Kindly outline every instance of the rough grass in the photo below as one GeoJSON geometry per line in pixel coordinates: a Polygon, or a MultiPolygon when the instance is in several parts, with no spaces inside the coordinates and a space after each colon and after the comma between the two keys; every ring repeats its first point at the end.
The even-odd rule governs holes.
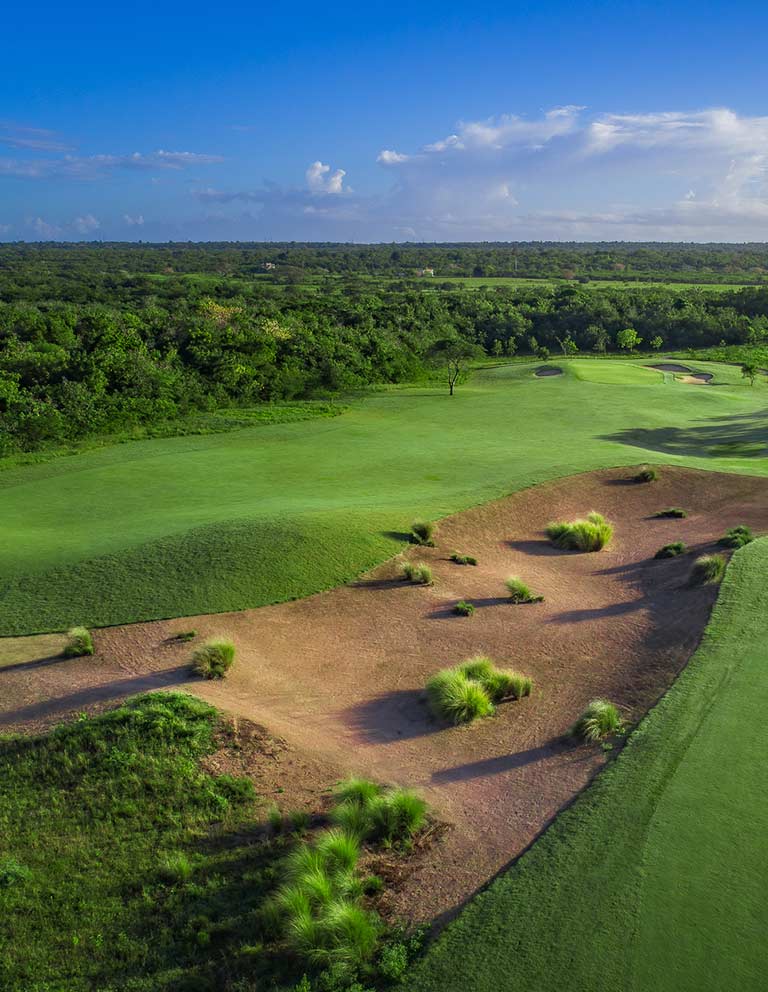
{"type": "Polygon", "coordinates": [[[562,521],[550,523],[546,529],[546,533],[553,545],[561,549],[585,552],[595,552],[601,550],[609,544],[613,534],[613,526],[599,513],[593,511],[588,514],[586,519],[579,519],[569,522],[562,521]]]}
{"type": "Polygon", "coordinates": [[[541,595],[535,594],[527,584],[517,576],[511,576],[505,582],[512,603],[519,604],[526,604],[542,602],[545,598],[541,595]]]}
{"type": "Polygon", "coordinates": [[[64,630],[74,617],[88,627],[158,618],[235,610],[303,596],[347,581],[396,552],[404,539],[402,523],[420,512],[432,519],[508,493],[552,478],[608,466],[635,465],[642,456],[654,461],[670,452],[680,464],[744,473],[767,474],[768,460],[732,453],[712,455],[712,437],[725,442],[735,434],[731,413],[736,401],[741,415],[739,439],[745,443],[762,438],[760,395],[724,365],[710,366],[724,384],[713,390],[671,388],[631,362],[593,359],[568,362],[572,374],[541,382],[530,375],[531,365],[513,364],[476,372],[450,408],[440,389],[392,389],[368,394],[338,418],[257,427],[226,434],[139,441],[1,471],[3,515],[0,525],[0,635],[64,630]],[[487,425],[509,422],[524,408],[527,428],[520,443],[511,446],[487,425]],[[601,367],[615,375],[619,364],[638,373],[636,381],[620,390],[594,378],[601,367]],[[199,480],[213,478],[217,484],[204,487],[199,480]]]}
{"type": "Polygon", "coordinates": [[[495,711],[495,704],[507,700],[517,700],[530,695],[533,685],[531,678],[512,671],[499,668],[486,656],[475,656],[453,667],[441,670],[428,681],[426,688],[428,702],[434,714],[442,719],[455,724],[469,723],[479,718],[492,715],[495,711]]]}
{"type": "Polygon", "coordinates": [[[657,470],[648,466],[643,466],[634,478],[639,483],[650,483],[658,480],[659,474],[657,470]]]}
{"type": "Polygon", "coordinates": [[[687,545],[681,541],[674,541],[676,542],[671,542],[659,549],[654,556],[657,559],[673,558],[687,553],[688,549],[687,545]]]}
{"type": "Polygon", "coordinates": [[[762,989],[768,964],[768,950],[761,935],[768,929],[768,791],[755,785],[764,775],[764,714],[768,705],[768,681],[764,678],[768,615],[768,540],[756,540],[733,558],[701,646],[671,688],[633,732],[624,748],[571,807],[561,812],[541,838],[508,870],[451,922],[408,978],[408,992],[497,992],[502,989],[568,989],[574,992],[611,992],[622,988],[660,992],[721,992],[726,989],[762,989]],[[524,919],[524,928],[509,924],[524,919]]]}
{"type": "Polygon", "coordinates": [[[68,632],[67,636],[67,640],[62,651],[63,656],[71,658],[92,655],[94,654],[94,646],[91,633],[87,628],[79,626],[71,628],[68,632]]]}
{"type": "Polygon", "coordinates": [[[453,606],[453,612],[458,615],[465,616],[472,616],[476,611],[476,607],[471,603],[464,600],[460,600],[453,606]]]}
{"type": "Polygon", "coordinates": [[[689,581],[690,585],[714,584],[719,583],[724,576],[727,563],[725,558],[721,555],[715,554],[703,555],[696,559],[691,570],[689,581]]]}
{"type": "Polygon", "coordinates": [[[453,552],[450,557],[450,560],[456,564],[476,566],[478,562],[476,557],[470,555],[462,554],[458,552],[453,552]]]}
{"type": "Polygon", "coordinates": [[[430,566],[426,564],[418,562],[405,562],[402,566],[402,575],[405,580],[413,584],[430,585],[434,585],[434,579],[432,570],[430,566]]]}
{"type": "Polygon", "coordinates": [[[231,641],[221,638],[212,638],[195,650],[192,655],[192,669],[194,673],[208,679],[220,679],[225,677],[235,660],[235,646],[231,641]]]}
{"type": "Polygon", "coordinates": [[[592,743],[621,732],[623,723],[620,713],[615,704],[603,699],[597,699],[590,702],[585,710],[573,726],[571,734],[583,740],[588,743],[592,743]]]}
{"type": "Polygon", "coordinates": [[[669,507],[656,512],[653,516],[656,518],[685,518],[689,515],[685,509],[677,507],[669,507]]]}
{"type": "Polygon", "coordinates": [[[427,810],[426,802],[414,791],[400,788],[384,788],[369,780],[354,778],[348,780],[335,790],[336,802],[330,812],[331,819],[349,835],[360,841],[389,844],[406,842],[424,826],[427,810]]]}
{"type": "Polygon", "coordinates": [[[435,547],[435,539],[437,532],[437,527],[433,522],[418,520],[411,525],[411,538],[412,542],[423,546],[431,547],[435,547]]]}
{"type": "Polygon", "coordinates": [[[718,544],[725,547],[736,549],[743,547],[754,540],[754,536],[750,528],[745,525],[739,525],[730,529],[719,539],[718,544]]]}

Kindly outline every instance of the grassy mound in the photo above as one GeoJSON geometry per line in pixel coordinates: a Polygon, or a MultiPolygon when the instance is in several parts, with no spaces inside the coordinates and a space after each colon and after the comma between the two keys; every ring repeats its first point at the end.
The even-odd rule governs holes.
{"type": "Polygon", "coordinates": [[[570,522],[563,521],[550,523],[546,529],[546,533],[553,545],[564,550],[571,550],[585,552],[596,552],[607,546],[613,536],[613,526],[600,514],[592,510],[585,519],[580,519],[570,522]]]}

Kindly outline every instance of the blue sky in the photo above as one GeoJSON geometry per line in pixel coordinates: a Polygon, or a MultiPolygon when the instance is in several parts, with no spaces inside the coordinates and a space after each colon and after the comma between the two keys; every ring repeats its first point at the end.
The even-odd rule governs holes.
{"type": "Polygon", "coordinates": [[[4,14],[4,48],[0,76],[0,235],[3,240],[447,240],[765,240],[768,229],[768,95],[765,47],[768,12],[761,4],[622,3],[456,4],[223,4],[217,7],[140,0],[134,6],[18,4],[4,14]]]}

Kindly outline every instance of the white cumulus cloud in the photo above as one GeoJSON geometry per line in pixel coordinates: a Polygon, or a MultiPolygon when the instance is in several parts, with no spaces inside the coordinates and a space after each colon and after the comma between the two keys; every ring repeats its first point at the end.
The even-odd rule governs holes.
{"type": "Polygon", "coordinates": [[[306,171],[305,175],[308,188],[315,193],[339,194],[344,192],[343,183],[346,172],[342,169],[337,169],[332,172],[330,165],[325,164],[318,160],[311,164],[306,171]]]}

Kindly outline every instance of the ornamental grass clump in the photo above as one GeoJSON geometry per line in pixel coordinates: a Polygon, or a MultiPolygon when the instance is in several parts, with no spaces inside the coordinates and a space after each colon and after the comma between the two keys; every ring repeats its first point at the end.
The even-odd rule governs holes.
{"type": "Polygon", "coordinates": [[[437,534],[437,529],[434,523],[427,521],[418,520],[413,522],[411,529],[411,541],[422,546],[435,547],[435,538],[437,534]]]}
{"type": "Polygon", "coordinates": [[[69,629],[67,636],[67,641],[63,649],[63,653],[64,657],[72,658],[76,657],[89,656],[94,654],[94,647],[92,637],[90,632],[87,628],[80,626],[69,629]]]}
{"type": "Polygon", "coordinates": [[[750,528],[745,525],[739,525],[730,529],[719,539],[718,544],[725,547],[736,549],[743,547],[752,542],[754,536],[750,528]]]}
{"type": "Polygon", "coordinates": [[[657,559],[673,558],[687,553],[688,549],[686,544],[681,541],[675,541],[664,546],[657,551],[654,557],[657,559]]]}
{"type": "Polygon", "coordinates": [[[656,470],[648,466],[643,466],[635,476],[635,481],[639,483],[650,483],[658,480],[659,476],[656,470]]]}
{"type": "Polygon", "coordinates": [[[721,555],[713,554],[711,555],[703,555],[696,559],[692,568],[689,580],[689,585],[717,584],[722,581],[726,568],[726,559],[721,555]]]}
{"type": "Polygon", "coordinates": [[[467,565],[476,566],[478,563],[476,557],[470,555],[462,554],[454,551],[450,556],[450,560],[455,563],[461,565],[467,565]]]}
{"type": "Polygon", "coordinates": [[[402,574],[404,579],[412,584],[433,585],[434,581],[432,570],[429,566],[423,563],[415,562],[405,562],[402,567],[402,574]]]}
{"type": "Polygon", "coordinates": [[[478,718],[492,715],[495,711],[495,705],[505,700],[518,700],[531,694],[532,680],[528,677],[512,671],[497,668],[488,657],[477,656],[451,668],[441,670],[430,679],[426,688],[428,701],[432,710],[438,717],[455,724],[468,723],[478,718]]]}
{"type": "Polygon", "coordinates": [[[546,533],[553,545],[563,550],[571,550],[585,552],[596,552],[607,546],[613,536],[613,526],[599,513],[592,511],[587,515],[586,519],[579,519],[569,522],[562,521],[550,523],[546,529],[546,533]]]}
{"type": "Polygon", "coordinates": [[[397,788],[386,789],[368,780],[353,778],[340,785],[335,792],[336,803],[330,813],[331,818],[343,832],[361,842],[367,841],[389,845],[406,842],[423,827],[426,820],[427,806],[423,799],[412,790],[397,788]]]}
{"type": "Polygon", "coordinates": [[[476,607],[471,603],[464,600],[460,600],[454,605],[453,610],[454,613],[461,616],[472,616],[476,611],[476,607]]]}
{"type": "Polygon", "coordinates": [[[587,707],[571,730],[571,734],[588,743],[593,743],[618,733],[622,730],[623,724],[619,711],[616,705],[604,699],[598,699],[590,702],[587,707]]]}
{"type": "Polygon", "coordinates": [[[525,582],[516,576],[511,576],[506,580],[505,584],[510,596],[510,601],[515,604],[528,604],[542,602],[545,598],[541,595],[535,594],[525,582]]]}
{"type": "Polygon", "coordinates": [[[208,679],[224,678],[234,662],[235,658],[235,646],[231,641],[220,638],[214,638],[209,640],[195,650],[192,655],[192,668],[194,673],[208,679]]]}
{"type": "Polygon", "coordinates": [[[685,509],[678,507],[669,507],[656,512],[653,516],[656,518],[676,518],[683,519],[689,515],[685,509]]]}

